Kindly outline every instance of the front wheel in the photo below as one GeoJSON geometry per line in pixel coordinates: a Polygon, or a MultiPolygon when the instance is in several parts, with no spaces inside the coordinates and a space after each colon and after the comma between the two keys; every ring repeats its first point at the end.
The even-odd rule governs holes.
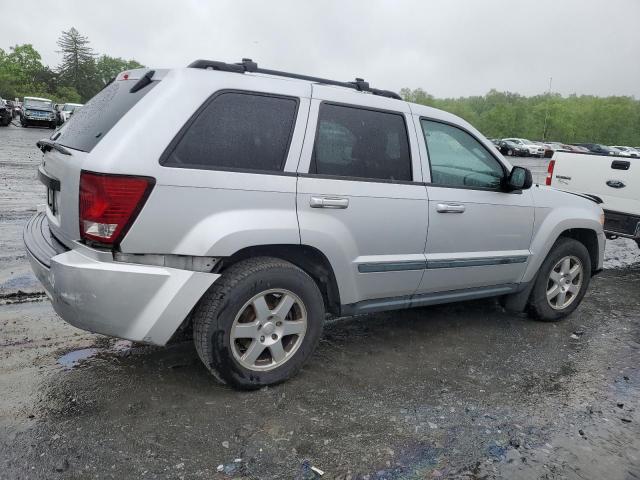
{"type": "Polygon", "coordinates": [[[508,156],[513,156],[513,152],[512,150],[508,150],[507,153],[508,156]]]}
{"type": "Polygon", "coordinates": [[[253,389],[282,382],[295,375],[314,351],[321,337],[324,318],[324,304],[322,296],[314,280],[302,270],[290,263],[276,258],[260,257],[240,262],[229,267],[203,297],[195,309],[193,320],[195,346],[200,358],[213,375],[219,380],[241,389],[253,389]]]}
{"type": "Polygon", "coordinates": [[[574,311],[583,299],[589,284],[591,276],[591,262],[589,253],[586,247],[575,239],[567,238],[560,238],[556,243],[540,268],[529,300],[528,311],[533,318],[544,321],[559,321],[574,311]]]}

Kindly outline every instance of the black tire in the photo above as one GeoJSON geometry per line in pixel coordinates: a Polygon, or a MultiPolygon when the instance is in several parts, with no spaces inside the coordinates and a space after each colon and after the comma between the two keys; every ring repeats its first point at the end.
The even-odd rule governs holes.
{"type": "Polygon", "coordinates": [[[591,277],[591,261],[589,253],[585,245],[574,239],[564,237],[560,237],[551,250],[540,268],[528,302],[528,314],[533,318],[542,321],[554,322],[563,319],[574,311],[580,304],[588,288],[591,277]],[[579,259],[582,264],[582,280],[580,288],[573,301],[566,307],[562,309],[554,309],[547,300],[547,289],[549,285],[549,277],[554,266],[563,258],[568,256],[573,256],[579,259]]]}
{"type": "Polygon", "coordinates": [[[51,129],[55,129],[56,127],[56,122],[52,122],[49,124],[49,128],[51,129]]]}
{"type": "Polygon", "coordinates": [[[507,150],[507,156],[513,156],[513,151],[511,150],[507,150]]]}
{"type": "Polygon", "coordinates": [[[282,382],[297,374],[316,348],[321,337],[325,313],[325,309],[322,295],[313,279],[297,266],[283,260],[267,257],[257,257],[234,264],[222,273],[222,277],[207,291],[194,310],[193,319],[194,343],[199,356],[203,363],[218,380],[240,389],[250,390],[282,382]],[[231,329],[236,316],[251,298],[264,291],[279,288],[286,289],[298,296],[307,311],[307,324],[306,331],[300,345],[292,356],[280,366],[268,371],[258,371],[246,368],[238,362],[231,350],[231,329]]]}
{"type": "Polygon", "coordinates": [[[28,127],[28,123],[25,121],[21,121],[21,127],[26,128],[28,127]]]}

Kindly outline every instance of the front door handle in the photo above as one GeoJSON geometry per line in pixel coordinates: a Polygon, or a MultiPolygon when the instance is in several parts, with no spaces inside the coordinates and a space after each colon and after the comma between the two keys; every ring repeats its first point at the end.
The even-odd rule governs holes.
{"type": "Polygon", "coordinates": [[[310,204],[311,208],[319,208],[342,209],[346,209],[349,204],[348,198],[336,197],[320,197],[312,196],[310,199],[310,204]]]}
{"type": "Polygon", "coordinates": [[[440,213],[464,213],[465,209],[465,205],[460,204],[438,203],[436,207],[436,211],[440,213]]]}

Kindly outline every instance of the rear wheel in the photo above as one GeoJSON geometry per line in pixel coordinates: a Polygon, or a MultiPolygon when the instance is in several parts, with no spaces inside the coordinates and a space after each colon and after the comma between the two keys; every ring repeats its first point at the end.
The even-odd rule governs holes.
{"type": "Polygon", "coordinates": [[[291,263],[275,258],[261,257],[243,261],[231,266],[203,297],[194,311],[193,325],[195,346],[202,361],[217,379],[240,389],[253,389],[281,382],[295,375],[315,349],[320,339],[324,318],[324,304],[322,296],[314,280],[303,271],[291,263]]]}
{"type": "Polygon", "coordinates": [[[529,301],[529,314],[534,318],[544,321],[559,321],[574,311],[583,299],[589,284],[591,275],[591,262],[588,250],[582,243],[570,238],[560,238],[555,245],[542,265],[537,276],[529,301]]]}
{"type": "Polygon", "coordinates": [[[513,150],[507,150],[507,155],[509,156],[513,156],[513,150]]]}

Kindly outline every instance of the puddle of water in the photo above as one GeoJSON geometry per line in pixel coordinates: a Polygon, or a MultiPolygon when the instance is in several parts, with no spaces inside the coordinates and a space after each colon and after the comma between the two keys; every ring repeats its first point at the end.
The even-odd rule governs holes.
{"type": "Polygon", "coordinates": [[[69,352],[59,358],[57,362],[61,365],[67,369],[71,369],[78,365],[79,362],[88,358],[91,358],[99,352],[99,349],[95,348],[87,348],[85,349],[77,350],[69,352]]]}
{"type": "Polygon", "coordinates": [[[12,291],[18,289],[37,288],[41,288],[39,283],[33,274],[29,273],[25,273],[19,275],[11,276],[5,281],[0,284],[0,291],[6,290],[7,291],[12,291]]]}

